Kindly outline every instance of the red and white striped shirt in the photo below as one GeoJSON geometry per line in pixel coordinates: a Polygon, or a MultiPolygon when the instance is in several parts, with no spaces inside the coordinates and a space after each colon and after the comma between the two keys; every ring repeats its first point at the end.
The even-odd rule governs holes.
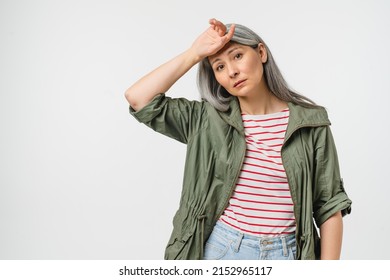
{"type": "Polygon", "coordinates": [[[266,235],[271,236],[294,233],[296,227],[292,201],[287,178],[282,162],[281,155],[281,151],[288,123],[289,114],[289,110],[286,109],[280,112],[264,115],[252,115],[242,114],[242,118],[245,131],[247,149],[243,165],[233,194],[226,209],[220,219],[220,221],[244,233],[260,236],[266,235]]]}

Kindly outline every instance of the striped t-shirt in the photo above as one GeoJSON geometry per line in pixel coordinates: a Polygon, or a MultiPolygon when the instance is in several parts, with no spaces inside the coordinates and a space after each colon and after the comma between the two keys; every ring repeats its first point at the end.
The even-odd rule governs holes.
{"type": "Polygon", "coordinates": [[[243,165],[233,194],[226,209],[220,219],[220,221],[244,233],[260,236],[264,235],[271,236],[294,233],[295,231],[295,219],[293,209],[293,204],[289,188],[287,177],[282,162],[281,155],[281,151],[288,123],[289,115],[289,109],[277,113],[262,115],[252,115],[242,114],[242,118],[244,126],[247,149],[243,165]]]}

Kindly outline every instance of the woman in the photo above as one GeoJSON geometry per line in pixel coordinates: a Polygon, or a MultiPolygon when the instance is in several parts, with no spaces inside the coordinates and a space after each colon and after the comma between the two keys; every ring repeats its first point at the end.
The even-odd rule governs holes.
{"type": "Polygon", "coordinates": [[[344,190],[339,170],[337,155],[326,111],[307,98],[290,90],[275,63],[269,49],[261,38],[251,30],[241,25],[226,25],[212,18],[209,28],[197,38],[189,49],[156,69],[138,81],[127,90],[125,95],[130,105],[130,112],[139,121],[159,132],[187,144],[187,152],[180,206],[173,220],[174,228],[165,253],[165,259],[335,259],[340,257],[342,238],[342,216],[351,212],[351,203],[344,190]],[[171,99],[164,94],[178,79],[199,62],[198,82],[203,101],[189,101],[183,98],[171,99]],[[317,228],[321,231],[319,239],[317,228]]]}

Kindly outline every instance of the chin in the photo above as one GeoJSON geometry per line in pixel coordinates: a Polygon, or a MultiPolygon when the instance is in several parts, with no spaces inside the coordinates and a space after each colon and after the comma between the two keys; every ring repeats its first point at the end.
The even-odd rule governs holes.
{"type": "Polygon", "coordinates": [[[251,93],[250,95],[250,92],[246,91],[239,91],[241,92],[236,92],[231,95],[233,95],[237,97],[250,97],[251,93]]]}

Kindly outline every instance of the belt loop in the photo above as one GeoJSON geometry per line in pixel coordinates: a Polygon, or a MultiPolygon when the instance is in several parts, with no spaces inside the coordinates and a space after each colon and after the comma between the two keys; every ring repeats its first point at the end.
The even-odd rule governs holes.
{"type": "Polygon", "coordinates": [[[242,240],[244,236],[244,234],[240,232],[239,231],[239,235],[238,235],[236,240],[235,245],[233,248],[235,253],[239,252],[239,250],[242,240]]]}
{"type": "Polygon", "coordinates": [[[284,236],[279,237],[281,238],[283,249],[283,254],[286,258],[288,255],[287,244],[286,237],[284,236]]]}

